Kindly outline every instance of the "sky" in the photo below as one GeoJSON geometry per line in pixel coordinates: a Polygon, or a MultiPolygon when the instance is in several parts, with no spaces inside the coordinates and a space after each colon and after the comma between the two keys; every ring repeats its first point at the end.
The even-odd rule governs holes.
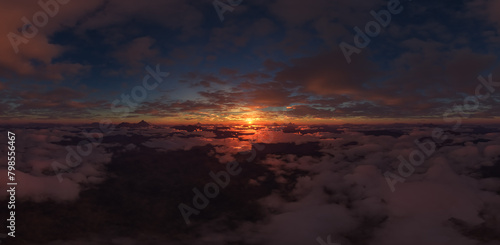
{"type": "Polygon", "coordinates": [[[181,0],[96,0],[80,1],[70,0],[12,1],[1,2],[0,46],[0,123],[82,123],[109,120],[114,122],[146,120],[155,123],[268,123],[272,122],[333,123],[455,122],[462,118],[472,122],[496,122],[500,114],[495,107],[500,101],[496,79],[498,72],[500,0],[440,1],[412,0],[408,1],[314,0],[309,1],[287,0],[233,0],[229,1],[181,0]]]}

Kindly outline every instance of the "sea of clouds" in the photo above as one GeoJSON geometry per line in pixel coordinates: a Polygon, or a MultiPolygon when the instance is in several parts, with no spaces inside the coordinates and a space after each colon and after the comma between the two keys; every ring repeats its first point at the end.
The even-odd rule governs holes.
{"type": "MultiPolygon", "coordinates": [[[[106,166],[117,151],[140,151],[145,148],[166,152],[191,149],[196,146],[212,145],[214,149],[206,154],[215,157],[223,164],[235,160],[235,155],[252,149],[252,144],[267,144],[292,143],[297,146],[312,142],[318,143],[320,152],[309,155],[285,154],[274,152],[255,162],[273,172],[273,181],[279,185],[267,196],[257,201],[266,211],[266,218],[257,222],[241,222],[236,229],[223,228],[216,222],[209,222],[200,228],[198,237],[188,237],[183,241],[170,241],[163,237],[105,239],[96,235],[84,241],[55,241],[49,244],[159,244],[228,244],[232,242],[240,244],[317,244],[317,237],[328,238],[343,245],[356,244],[385,245],[445,245],[489,245],[500,244],[500,176],[486,173],[490,167],[500,164],[500,132],[477,132],[472,128],[465,127],[449,135],[449,141],[441,146],[402,183],[397,183],[392,193],[384,174],[387,170],[397,174],[400,154],[406,157],[416,148],[414,141],[431,136],[433,127],[408,127],[396,129],[405,132],[400,136],[365,134],[364,130],[376,130],[367,126],[355,128],[339,128],[339,132],[285,133],[280,131],[263,129],[252,135],[243,135],[238,138],[217,138],[213,132],[207,131],[188,132],[169,128],[141,129],[122,129],[112,132],[110,136],[123,135],[142,135],[148,139],[141,142],[104,142],[95,147],[91,155],[84,158],[81,165],[64,173],[62,183],[57,179],[51,165],[53,161],[65,162],[67,139],[82,137],[80,128],[62,127],[46,129],[24,129],[17,134],[16,146],[18,201],[27,200],[42,202],[49,200],[62,201],[78,201],[79,193],[89,186],[99,186],[108,176],[106,166]]],[[[263,175],[249,181],[248,185],[261,185],[270,180],[270,175],[263,175]]],[[[7,176],[6,163],[1,162],[0,176],[7,176]]],[[[6,147],[2,147],[1,154],[6,153],[6,147]]]]}

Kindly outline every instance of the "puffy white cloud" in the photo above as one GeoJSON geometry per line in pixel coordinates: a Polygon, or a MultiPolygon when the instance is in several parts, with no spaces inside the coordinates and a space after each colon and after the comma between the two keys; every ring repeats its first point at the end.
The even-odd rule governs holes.
{"type": "MultiPolygon", "coordinates": [[[[111,161],[111,154],[107,153],[101,146],[94,147],[92,151],[88,156],[82,157],[80,164],[74,168],[66,164],[66,160],[68,154],[67,146],[60,144],[66,137],[83,137],[77,133],[78,128],[68,127],[63,128],[41,129],[26,129],[16,134],[16,138],[15,142],[16,152],[15,158],[16,164],[16,181],[19,183],[18,188],[17,197],[24,199],[31,199],[35,201],[43,201],[50,199],[58,201],[67,200],[73,200],[77,199],[81,189],[80,184],[96,184],[101,182],[105,179],[106,173],[103,168],[103,165],[111,161]],[[59,165],[70,171],[61,175],[62,183],[56,176],[59,165]],[[53,169],[53,162],[58,162],[57,169],[53,169]]],[[[3,161],[2,166],[6,176],[7,163],[3,161]]],[[[4,178],[2,183],[7,184],[4,178]]],[[[1,152],[6,154],[5,149],[1,152]]],[[[2,198],[7,196],[3,193],[2,198]]]]}

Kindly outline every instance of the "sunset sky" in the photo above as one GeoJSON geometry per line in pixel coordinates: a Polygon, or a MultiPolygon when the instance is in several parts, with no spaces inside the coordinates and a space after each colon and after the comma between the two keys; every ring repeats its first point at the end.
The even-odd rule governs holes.
{"type": "Polygon", "coordinates": [[[5,220],[0,235],[0,244],[23,245],[200,245],[227,244],[264,245],[500,245],[500,0],[0,0],[0,136],[0,155],[5,157],[0,163],[0,216],[5,220]]]}
{"type": "MultiPolygon", "coordinates": [[[[389,1],[339,0],[334,1],[264,0],[244,0],[238,5],[220,1],[232,11],[226,11],[222,22],[211,0],[182,0],[154,1],[111,0],[60,1],[50,6],[46,25],[37,26],[43,19],[39,11],[46,11],[35,0],[3,1],[0,5],[0,35],[0,121],[4,123],[31,122],[43,123],[62,122],[93,122],[106,119],[116,122],[145,120],[155,123],[267,123],[271,122],[334,123],[451,122],[443,119],[444,113],[464,104],[464,99],[476,93],[479,74],[486,78],[491,74],[495,82],[500,75],[498,67],[500,16],[500,0],[443,1],[417,0],[400,2],[402,12],[391,15],[391,21],[374,36],[366,47],[351,55],[352,62],[348,62],[339,45],[344,42],[354,46],[355,26],[365,31],[365,24],[375,20],[370,12],[387,11],[389,1]],[[153,76],[146,83],[150,89],[144,89],[144,78],[157,69],[169,73],[160,84],[153,76]],[[122,98],[134,93],[145,98],[127,105],[122,98]]],[[[482,87],[481,94],[491,93],[490,98],[480,101],[473,113],[471,121],[496,121],[500,115],[497,106],[500,99],[498,87],[482,87]]]]}

